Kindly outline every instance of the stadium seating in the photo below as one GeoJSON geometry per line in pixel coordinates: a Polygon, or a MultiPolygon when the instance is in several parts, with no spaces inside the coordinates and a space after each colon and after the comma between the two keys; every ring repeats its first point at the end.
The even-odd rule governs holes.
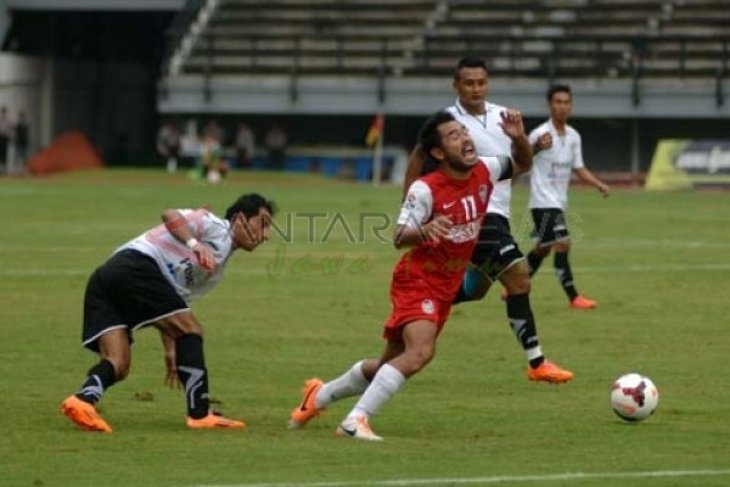
{"type": "Polygon", "coordinates": [[[650,77],[709,78],[725,76],[730,45],[730,9],[718,2],[707,0],[455,0],[362,0],[340,1],[314,0],[223,0],[210,17],[181,65],[181,74],[248,75],[270,74],[376,76],[441,76],[451,72],[455,58],[470,52],[488,59],[491,72],[500,75],[543,78],[597,78],[650,77]]]}
{"type": "Polygon", "coordinates": [[[410,47],[434,6],[434,1],[407,0],[381,1],[376,0],[339,2],[316,0],[273,0],[265,2],[246,0],[230,0],[221,5],[210,20],[204,34],[185,65],[184,71],[190,73],[202,72],[207,68],[217,73],[258,74],[287,74],[293,71],[303,74],[377,74],[382,67],[396,68],[402,63],[404,54],[410,47]],[[393,10],[400,13],[393,16],[393,10]]]}
{"type": "Polygon", "coordinates": [[[443,74],[452,68],[454,57],[463,52],[476,52],[490,61],[490,70],[498,74],[528,77],[576,77],[611,78],[635,76],[652,76],[711,77],[724,70],[730,32],[730,10],[708,1],[614,0],[567,0],[541,1],[537,0],[478,2],[471,0],[452,0],[447,18],[425,38],[422,62],[414,71],[420,74],[439,72],[443,74]]]}

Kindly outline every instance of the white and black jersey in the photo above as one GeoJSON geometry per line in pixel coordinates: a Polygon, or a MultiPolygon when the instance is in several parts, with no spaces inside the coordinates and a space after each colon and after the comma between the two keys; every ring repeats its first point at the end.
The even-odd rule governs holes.
{"type": "MultiPolygon", "coordinates": [[[[447,109],[457,120],[467,127],[475,145],[476,150],[479,156],[492,156],[512,158],[512,140],[503,131],[499,124],[501,120],[501,113],[507,110],[505,107],[485,102],[485,113],[481,115],[471,115],[460,103],[458,99],[455,104],[447,109]]],[[[510,214],[511,186],[511,180],[503,180],[495,184],[488,206],[487,213],[500,214],[509,220],[510,214]]]]}
{"type": "Polygon", "coordinates": [[[184,216],[193,235],[196,239],[210,248],[215,258],[215,268],[212,273],[201,267],[194,253],[186,245],[175,238],[163,223],[126,243],[117,249],[115,253],[128,249],[135,250],[152,258],[157,264],[162,274],[184,300],[188,303],[209,291],[222,279],[226,263],[233,250],[233,241],[231,235],[230,223],[203,209],[194,210],[181,208],[180,213],[184,216]]]}
{"type": "Polygon", "coordinates": [[[566,124],[564,135],[560,135],[550,119],[530,132],[529,137],[530,143],[534,145],[539,137],[548,132],[552,135],[552,148],[540,151],[534,156],[530,179],[531,190],[529,204],[529,208],[558,208],[564,211],[567,207],[568,190],[573,170],[583,168],[582,146],[580,134],[572,127],[566,124]]]}

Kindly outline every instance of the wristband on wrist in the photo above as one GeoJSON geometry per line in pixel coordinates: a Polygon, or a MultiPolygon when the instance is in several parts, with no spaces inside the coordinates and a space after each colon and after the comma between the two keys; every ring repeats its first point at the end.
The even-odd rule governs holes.
{"type": "Polygon", "coordinates": [[[192,237],[186,241],[185,244],[188,248],[192,250],[199,242],[198,241],[195,237],[192,237]]]}

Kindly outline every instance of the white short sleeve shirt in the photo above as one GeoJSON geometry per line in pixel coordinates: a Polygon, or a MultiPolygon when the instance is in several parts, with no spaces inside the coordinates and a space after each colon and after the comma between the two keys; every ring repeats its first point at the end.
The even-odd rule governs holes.
{"type": "MultiPolygon", "coordinates": [[[[447,109],[456,119],[467,127],[474,141],[478,156],[492,156],[512,158],[513,145],[511,139],[503,131],[499,124],[501,120],[500,114],[507,109],[502,106],[485,102],[485,114],[476,116],[467,112],[457,99],[456,103],[447,109]]],[[[487,212],[502,215],[509,220],[510,214],[511,189],[511,178],[496,183],[489,201],[487,212]]]]}
{"type": "Polygon", "coordinates": [[[558,208],[563,210],[567,208],[568,192],[573,170],[584,167],[582,152],[582,144],[580,134],[572,127],[566,124],[565,135],[560,135],[550,119],[530,132],[529,137],[530,143],[534,144],[540,136],[547,132],[551,133],[553,142],[552,148],[538,152],[533,159],[533,165],[530,176],[530,193],[529,208],[558,208]]]}
{"type": "Polygon", "coordinates": [[[233,244],[229,222],[203,209],[196,210],[180,209],[180,213],[187,219],[188,226],[196,239],[208,246],[214,256],[215,270],[211,273],[201,267],[194,253],[172,235],[163,224],[152,229],[122,245],[115,252],[127,249],[136,250],[152,258],[157,264],[166,280],[171,284],[182,298],[188,303],[208,292],[222,279],[226,263],[233,250],[233,244]]]}

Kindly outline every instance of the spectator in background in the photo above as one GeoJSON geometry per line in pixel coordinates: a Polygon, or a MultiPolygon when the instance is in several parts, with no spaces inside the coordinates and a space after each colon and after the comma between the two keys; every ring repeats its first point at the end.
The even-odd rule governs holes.
{"type": "Polygon", "coordinates": [[[197,165],[197,161],[201,154],[201,142],[198,131],[197,120],[193,118],[186,121],[183,132],[180,138],[181,148],[181,161],[185,167],[194,167],[193,171],[198,177],[200,174],[197,165]]]}
{"type": "Polygon", "coordinates": [[[221,142],[222,132],[219,125],[214,120],[210,120],[206,126],[203,140],[201,148],[201,154],[203,169],[203,175],[208,182],[212,184],[218,184],[227,174],[228,170],[228,166],[223,156],[223,151],[221,142]]]}
{"type": "Polygon", "coordinates": [[[252,130],[246,123],[242,122],[238,125],[238,130],[236,136],[235,143],[237,159],[240,168],[250,168],[255,150],[255,138],[252,130]]]}
{"type": "Polygon", "coordinates": [[[265,141],[268,153],[269,168],[278,170],[283,168],[286,156],[287,135],[283,129],[277,124],[273,124],[266,134],[265,141]]]}
{"type": "Polygon", "coordinates": [[[11,168],[7,166],[8,158],[8,148],[12,133],[12,125],[7,116],[7,109],[5,105],[0,108],[0,165],[6,168],[7,172],[11,172],[11,168]]]}
{"type": "Polygon", "coordinates": [[[162,125],[159,130],[156,143],[158,152],[162,158],[166,161],[166,165],[167,171],[171,173],[176,172],[180,155],[181,142],[180,137],[180,132],[178,128],[174,123],[169,122],[162,125]]]}
{"type": "Polygon", "coordinates": [[[18,120],[15,126],[14,134],[15,154],[15,170],[22,174],[25,173],[25,168],[28,155],[29,141],[29,126],[26,117],[25,111],[21,109],[18,115],[18,120]]]}

